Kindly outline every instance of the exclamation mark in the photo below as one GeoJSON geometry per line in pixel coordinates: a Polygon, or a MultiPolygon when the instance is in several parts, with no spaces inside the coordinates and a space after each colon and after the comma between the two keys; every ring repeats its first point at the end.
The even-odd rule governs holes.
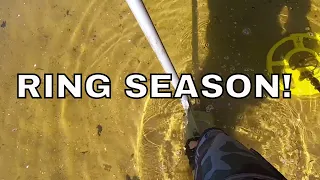
{"type": "Polygon", "coordinates": [[[283,86],[284,84],[283,98],[291,98],[291,93],[290,89],[291,81],[291,74],[283,74],[283,86]]]}

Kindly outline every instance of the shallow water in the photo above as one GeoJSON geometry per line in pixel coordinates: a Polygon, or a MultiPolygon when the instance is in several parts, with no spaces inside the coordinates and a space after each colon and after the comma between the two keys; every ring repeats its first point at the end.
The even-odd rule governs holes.
{"type": "MultiPolygon", "coordinates": [[[[1,74],[0,105],[2,112],[0,116],[0,179],[125,179],[129,177],[144,179],[192,179],[183,150],[183,111],[178,100],[157,100],[146,98],[139,100],[128,99],[123,92],[125,88],[124,78],[130,73],[139,72],[147,76],[151,73],[163,73],[162,69],[125,2],[112,0],[105,2],[94,0],[51,1],[47,0],[19,1],[2,1],[0,8],[0,23],[6,21],[5,27],[0,27],[0,68],[1,74]],[[36,73],[43,77],[44,73],[66,73],[70,76],[75,73],[81,73],[86,76],[98,72],[107,74],[112,79],[112,99],[98,100],[90,99],[86,96],[77,100],[69,96],[65,99],[40,100],[16,98],[16,73],[36,73]],[[102,126],[102,131],[99,137],[97,130],[98,125],[102,126]]],[[[178,72],[191,73],[195,76],[198,84],[200,75],[213,72],[226,76],[236,72],[251,75],[265,72],[266,56],[271,46],[288,34],[307,31],[308,25],[313,32],[319,32],[318,3],[313,1],[307,22],[303,17],[304,10],[310,2],[305,0],[298,3],[265,1],[261,4],[251,0],[234,3],[226,1],[156,1],[152,0],[145,3],[173,62],[178,72]],[[287,34],[283,25],[287,20],[291,11],[296,26],[287,27],[287,34]]],[[[320,140],[320,129],[319,98],[294,98],[290,100],[256,100],[252,98],[237,100],[224,97],[218,100],[203,99],[195,101],[195,106],[200,110],[212,113],[215,125],[226,130],[244,144],[256,149],[289,179],[320,179],[320,165],[319,156],[320,140]]]]}

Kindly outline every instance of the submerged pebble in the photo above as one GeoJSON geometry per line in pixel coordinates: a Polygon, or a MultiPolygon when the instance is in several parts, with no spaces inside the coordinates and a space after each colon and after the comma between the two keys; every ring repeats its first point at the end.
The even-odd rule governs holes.
{"type": "Polygon", "coordinates": [[[97,127],[97,130],[98,136],[101,136],[102,130],[103,129],[101,125],[97,125],[96,129],[97,127]]]}
{"type": "Polygon", "coordinates": [[[103,167],[104,165],[104,170],[108,171],[109,173],[111,170],[112,166],[108,164],[104,164],[103,167]]]}
{"type": "Polygon", "coordinates": [[[210,104],[210,106],[209,104],[206,108],[206,112],[208,113],[212,111],[213,109],[214,111],[214,106],[210,104]]]}
{"type": "Polygon", "coordinates": [[[250,28],[244,28],[242,32],[242,34],[247,36],[251,34],[252,33],[250,28]]]}
{"type": "Polygon", "coordinates": [[[136,176],[130,177],[127,173],[126,178],[126,180],[140,180],[140,178],[136,176]]]}
{"type": "Polygon", "coordinates": [[[3,21],[1,25],[2,28],[5,28],[7,23],[5,22],[7,21],[3,21]]]}

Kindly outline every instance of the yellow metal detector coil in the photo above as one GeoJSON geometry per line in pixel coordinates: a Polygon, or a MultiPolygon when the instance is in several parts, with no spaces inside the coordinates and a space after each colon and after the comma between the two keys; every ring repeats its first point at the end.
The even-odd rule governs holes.
{"type": "MultiPolygon", "coordinates": [[[[304,40],[305,39],[317,40],[316,41],[318,45],[320,41],[320,36],[316,33],[301,33],[297,34],[292,34],[276,43],[270,50],[267,56],[267,69],[269,74],[292,74],[291,85],[291,91],[292,95],[301,96],[312,96],[320,94],[311,83],[311,81],[307,78],[301,79],[301,72],[307,71],[312,73],[313,77],[320,80],[320,58],[318,54],[315,50],[305,47],[304,40]],[[289,65],[289,61],[293,55],[302,52],[306,52],[314,56],[314,59],[318,60],[316,68],[314,65],[309,66],[301,67],[294,69],[289,65]],[[288,42],[288,41],[292,41],[294,45],[294,48],[288,52],[283,56],[279,59],[273,59],[276,50],[282,45],[288,42]],[[282,67],[282,72],[274,72],[275,67],[282,67]]],[[[283,83],[280,83],[280,89],[284,91],[283,83]]]]}

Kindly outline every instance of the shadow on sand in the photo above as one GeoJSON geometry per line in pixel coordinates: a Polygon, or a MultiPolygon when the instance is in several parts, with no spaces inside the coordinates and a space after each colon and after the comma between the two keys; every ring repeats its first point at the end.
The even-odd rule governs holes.
{"type": "MultiPolygon", "coordinates": [[[[224,83],[231,74],[241,73],[249,76],[253,80],[254,74],[261,73],[266,74],[266,62],[267,54],[271,47],[278,41],[290,34],[297,33],[306,32],[306,28],[310,27],[306,16],[310,10],[311,5],[309,0],[263,0],[259,1],[253,0],[208,0],[209,12],[209,23],[207,27],[207,47],[209,51],[208,55],[202,69],[196,78],[197,87],[201,87],[201,77],[207,74],[212,73],[219,74],[223,79],[224,83]],[[286,11],[287,19],[285,24],[281,25],[279,18],[282,11],[286,11]]],[[[244,99],[233,99],[225,93],[223,97],[216,99],[208,99],[201,96],[199,109],[204,112],[209,105],[214,108],[211,112],[214,118],[214,125],[219,128],[223,129],[231,135],[237,123],[242,118],[238,116],[246,109],[256,105],[263,100],[254,98],[253,93],[248,97],[244,99]]],[[[235,82],[235,91],[241,91],[242,87],[241,83],[235,82]]],[[[198,46],[194,46],[193,50],[197,51],[198,46]]],[[[198,64],[197,59],[194,59],[194,64],[198,64]]],[[[198,41],[193,41],[194,44],[198,41]]]]}

